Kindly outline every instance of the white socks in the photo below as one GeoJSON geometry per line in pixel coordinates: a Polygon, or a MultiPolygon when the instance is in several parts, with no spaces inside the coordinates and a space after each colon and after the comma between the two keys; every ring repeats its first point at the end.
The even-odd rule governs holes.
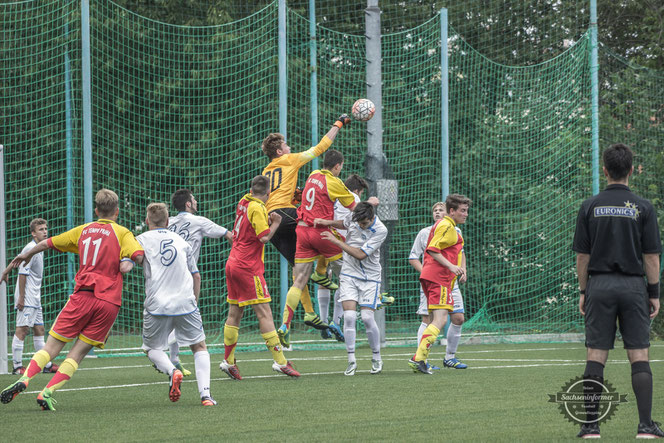
{"type": "Polygon", "coordinates": [[[175,367],[169,359],[168,355],[162,350],[150,349],[147,354],[148,358],[153,362],[160,371],[170,376],[175,367]]]}
{"type": "Polygon", "coordinates": [[[418,329],[417,336],[417,343],[418,347],[421,341],[424,330],[428,327],[428,324],[424,322],[422,322],[419,327],[418,329]]]}
{"type": "Polygon", "coordinates": [[[22,357],[24,346],[24,341],[19,339],[15,334],[12,341],[12,353],[14,370],[15,369],[22,366],[22,357]]]}
{"type": "Polygon", "coordinates": [[[381,360],[380,347],[380,332],[374,317],[374,311],[370,309],[361,309],[361,317],[364,324],[369,344],[372,351],[372,360],[381,360]]]}
{"type": "Polygon", "coordinates": [[[349,310],[343,311],[344,317],[344,329],[345,343],[348,355],[348,362],[355,362],[355,360],[356,325],[357,313],[355,310],[349,310]]]}
{"type": "MultiPolygon", "coordinates": [[[[335,300],[334,304],[333,315],[332,320],[335,324],[339,326],[341,325],[341,321],[344,315],[343,307],[341,302],[335,300]]],[[[336,293],[335,295],[335,299],[336,299],[336,293]]]]}
{"type": "Polygon", "coordinates": [[[448,329],[447,337],[447,341],[446,354],[445,359],[450,359],[454,358],[460,340],[462,325],[456,325],[451,323],[448,329]]]}
{"type": "Polygon", "coordinates": [[[199,351],[194,354],[195,369],[198,388],[201,397],[210,397],[210,356],[208,351],[199,351]]]}
{"type": "Polygon", "coordinates": [[[319,311],[320,317],[323,321],[327,323],[329,314],[330,294],[330,290],[319,286],[318,288],[317,295],[319,307],[319,311]]]}

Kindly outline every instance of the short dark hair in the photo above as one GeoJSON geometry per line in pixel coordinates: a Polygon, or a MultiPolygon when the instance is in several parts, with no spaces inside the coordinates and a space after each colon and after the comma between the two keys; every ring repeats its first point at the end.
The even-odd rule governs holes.
{"type": "Polygon", "coordinates": [[[270,160],[277,157],[277,149],[281,149],[281,144],[285,141],[285,137],[279,133],[270,133],[262,142],[261,148],[270,160]]]}
{"type": "Polygon", "coordinates": [[[181,212],[186,210],[186,203],[191,201],[193,195],[191,190],[187,189],[179,189],[172,195],[171,202],[172,205],[176,210],[181,212]]]}
{"type": "Polygon", "coordinates": [[[343,155],[338,151],[333,149],[329,149],[326,153],[324,158],[323,165],[324,169],[330,170],[337,165],[343,163],[344,159],[343,155]]]}
{"type": "Polygon", "coordinates": [[[267,194],[269,189],[269,178],[263,175],[258,175],[252,179],[251,184],[251,190],[252,194],[262,196],[267,194]]]}
{"type": "Polygon", "coordinates": [[[368,185],[366,181],[362,177],[357,174],[351,174],[344,183],[348,189],[354,192],[357,191],[363,191],[368,189],[368,185]]]}
{"type": "Polygon", "coordinates": [[[465,204],[469,206],[473,203],[468,197],[458,194],[451,194],[447,196],[445,203],[446,209],[448,212],[453,209],[458,210],[461,205],[465,204]]]}
{"type": "Polygon", "coordinates": [[[627,145],[620,143],[614,144],[605,149],[603,153],[603,162],[609,176],[614,180],[622,180],[629,176],[633,163],[633,152],[627,145]]]}
{"type": "Polygon", "coordinates": [[[373,219],[374,215],[375,215],[374,206],[367,202],[359,202],[355,207],[353,211],[352,219],[354,222],[358,222],[362,220],[369,219],[373,219]]]}

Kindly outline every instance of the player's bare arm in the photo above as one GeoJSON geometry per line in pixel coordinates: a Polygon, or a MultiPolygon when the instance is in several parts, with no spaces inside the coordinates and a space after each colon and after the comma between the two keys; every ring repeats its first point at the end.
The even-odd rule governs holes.
{"type": "Polygon", "coordinates": [[[465,283],[467,280],[467,274],[466,257],[465,252],[462,252],[462,260],[461,265],[463,272],[463,273],[460,278],[460,282],[465,283]]]}
{"type": "Polygon", "coordinates": [[[133,268],[134,267],[134,263],[132,260],[124,259],[120,261],[119,271],[123,274],[129,273],[133,268]]]}
{"type": "Polygon", "coordinates": [[[196,272],[192,274],[193,282],[193,289],[196,300],[197,304],[198,303],[201,286],[201,277],[199,272],[196,272]]]}
{"type": "MultiPolygon", "coordinates": [[[[659,278],[660,262],[660,258],[658,254],[643,254],[644,266],[649,287],[653,284],[659,286],[660,282],[659,278]]],[[[651,286],[654,289],[649,289],[650,319],[654,319],[658,314],[660,306],[660,302],[659,298],[651,298],[650,291],[654,290],[655,286],[651,286]]],[[[659,295],[659,291],[657,289],[657,295],[659,295]]]]}
{"type": "Polygon", "coordinates": [[[422,269],[422,264],[419,260],[415,259],[409,259],[409,264],[419,273],[421,273],[422,269]]]}
{"type": "Polygon", "coordinates": [[[269,214],[268,222],[270,226],[270,230],[269,234],[264,236],[260,238],[260,242],[264,244],[268,242],[274,235],[278,229],[280,225],[282,218],[277,212],[273,212],[269,214]]]}
{"type": "Polygon", "coordinates": [[[332,233],[328,231],[321,232],[321,237],[326,240],[330,241],[338,246],[345,252],[357,259],[360,260],[366,259],[367,255],[364,251],[359,248],[354,247],[347,244],[339,239],[332,233]]]}
{"type": "Polygon", "coordinates": [[[25,289],[27,280],[27,276],[25,275],[19,275],[18,279],[19,295],[19,296],[16,302],[16,306],[18,310],[23,310],[24,306],[25,298],[25,289]]]}
{"type": "Polygon", "coordinates": [[[366,201],[368,203],[372,205],[373,206],[378,206],[379,204],[380,203],[378,198],[374,196],[370,196],[366,201]]]}
{"type": "Polygon", "coordinates": [[[590,255],[582,253],[577,253],[577,258],[576,263],[577,273],[579,284],[580,295],[579,304],[579,310],[581,315],[585,315],[585,291],[588,278],[588,264],[590,259],[590,255]]]}
{"type": "Polygon", "coordinates": [[[225,238],[232,246],[233,240],[233,233],[229,230],[227,230],[227,231],[223,238],[225,238]]]}
{"type": "Polygon", "coordinates": [[[47,239],[41,241],[34,247],[24,254],[20,254],[14,258],[3,272],[2,277],[2,281],[8,282],[8,276],[12,269],[17,268],[23,263],[28,263],[32,258],[35,254],[42,252],[48,248],[47,239]]]}
{"type": "Polygon", "coordinates": [[[450,262],[440,253],[432,251],[426,251],[436,262],[450,270],[453,273],[458,276],[462,276],[464,274],[464,270],[461,266],[455,265],[450,262]]]}
{"type": "Polygon", "coordinates": [[[322,226],[329,227],[334,227],[340,229],[345,229],[345,228],[343,224],[343,220],[330,220],[319,218],[315,218],[313,223],[315,228],[316,227],[322,226]]]}

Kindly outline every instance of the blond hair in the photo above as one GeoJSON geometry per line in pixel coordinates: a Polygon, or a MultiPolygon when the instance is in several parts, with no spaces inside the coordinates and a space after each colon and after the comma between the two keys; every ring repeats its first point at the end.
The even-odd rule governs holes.
{"type": "Polygon", "coordinates": [[[446,211],[446,204],[443,202],[436,202],[432,207],[432,213],[437,207],[442,206],[444,211],[446,211]]]}
{"type": "Polygon", "coordinates": [[[105,188],[98,191],[95,197],[95,203],[98,214],[100,217],[104,217],[113,216],[115,212],[118,208],[119,200],[118,195],[113,191],[105,188]]]}
{"type": "Polygon", "coordinates": [[[150,203],[147,207],[147,218],[149,223],[151,227],[167,227],[169,214],[167,205],[163,203],[150,203]]]}
{"type": "Polygon", "coordinates": [[[37,228],[42,225],[47,225],[47,221],[45,219],[41,218],[36,218],[31,221],[29,225],[30,231],[32,233],[36,232],[37,228]]]}

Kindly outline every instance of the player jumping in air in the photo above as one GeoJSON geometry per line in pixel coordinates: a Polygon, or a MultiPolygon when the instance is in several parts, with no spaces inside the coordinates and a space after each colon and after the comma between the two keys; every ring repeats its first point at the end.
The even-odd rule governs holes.
{"type": "Polygon", "coordinates": [[[123,282],[122,274],[130,271],[133,266],[132,260],[142,261],[143,250],[130,231],[116,223],[119,213],[117,193],[104,188],[95,195],[95,212],[99,218],[96,222],[87,223],[57,236],[43,240],[26,253],[18,255],[9,265],[8,269],[18,267],[24,262],[29,262],[33,256],[49,248],[64,252],[79,253],[79,269],[76,275],[74,292],[59,314],[51,329],[45,347],[34,354],[23,376],[0,393],[0,402],[9,403],[20,393],[26,389],[33,377],[40,373],[49,361],[56,357],[68,342],[75,341],[66,358],[50,381],[37,397],[37,402],[43,410],[55,410],[54,392],[65,384],[73,375],[82,360],[94,346],[102,349],[120,308],[123,282]]]}
{"type": "Polygon", "coordinates": [[[275,234],[280,227],[281,217],[277,212],[273,212],[268,216],[265,204],[270,193],[269,180],[266,176],[257,176],[252,180],[250,192],[241,199],[237,207],[234,228],[234,241],[229,258],[226,264],[226,279],[228,291],[229,314],[224,327],[225,357],[219,368],[233,379],[242,380],[235,358],[235,349],[238,339],[240,322],[246,306],[252,306],[258,320],[260,332],[274,360],[272,368],[276,371],[292,377],[299,377],[300,375],[285,358],[279,343],[269,303],[271,300],[264,277],[264,246],[275,234]]]}
{"type": "Polygon", "coordinates": [[[168,209],[164,203],[152,203],[147,208],[146,222],[150,230],[138,236],[137,241],[143,246],[145,253],[143,264],[146,296],[144,306],[143,349],[158,370],[170,376],[169,399],[174,402],[180,398],[180,387],[183,374],[172,362],[163,350],[168,341],[169,332],[175,331],[176,342],[190,347],[194,357],[196,377],[202,406],[214,406],[217,402],[210,396],[210,356],[207,350],[201,316],[197,304],[200,287],[200,279],[193,248],[183,238],[166,228],[168,223],[168,209]]]}
{"type": "MultiPolygon", "coordinates": [[[[270,196],[266,204],[268,214],[275,212],[281,216],[282,220],[279,228],[270,241],[291,266],[295,266],[297,211],[295,206],[292,202],[296,188],[298,173],[301,167],[322,154],[330,147],[338,132],[343,126],[350,124],[350,118],[344,113],[337,120],[327,133],[316,146],[299,153],[291,153],[291,148],[286,143],[284,136],[278,133],[269,134],[262,143],[262,150],[271,161],[262,173],[270,180],[270,196]]],[[[305,311],[304,322],[308,325],[321,330],[327,329],[328,325],[321,321],[320,317],[315,313],[308,288],[304,287],[301,294],[301,302],[305,311]]],[[[323,272],[323,279],[314,281],[331,289],[337,288],[323,272]]]]}
{"type": "Polygon", "coordinates": [[[303,200],[298,210],[297,235],[294,272],[294,285],[289,289],[283,315],[283,323],[277,331],[282,344],[288,347],[290,326],[296,308],[309,279],[314,261],[321,255],[329,261],[339,260],[342,256],[342,250],[336,245],[321,238],[320,233],[325,230],[330,231],[327,227],[315,227],[313,223],[316,218],[334,220],[334,204],[337,200],[344,206],[351,209],[355,208],[355,198],[338,177],[343,167],[343,156],[339,151],[329,150],[325,155],[322,170],[314,170],[307,180],[303,193],[303,200]]]}

